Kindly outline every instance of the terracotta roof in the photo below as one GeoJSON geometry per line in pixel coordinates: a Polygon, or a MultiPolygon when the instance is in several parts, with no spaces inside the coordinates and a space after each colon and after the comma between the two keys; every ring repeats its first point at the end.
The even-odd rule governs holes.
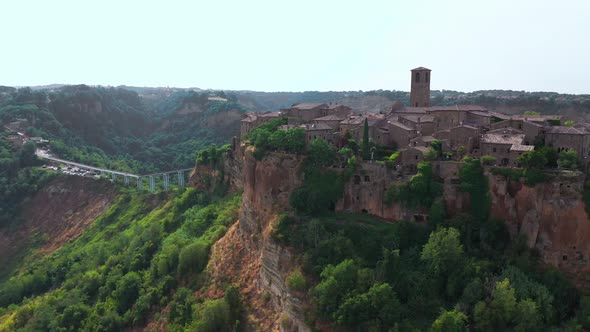
{"type": "Polygon", "coordinates": [[[560,115],[534,115],[530,116],[524,115],[516,115],[512,116],[512,119],[517,120],[526,120],[530,121],[541,122],[551,120],[560,120],[564,117],[560,115]]]}
{"type": "Polygon", "coordinates": [[[414,129],[404,125],[402,123],[395,121],[389,121],[388,123],[391,125],[395,126],[401,129],[408,131],[413,131],[414,129]]]}
{"type": "Polygon", "coordinates": [[[416,123],[421,122],[419,123],[428,122],[432,122],[434,121],[434,117],[430,115],[402,115],[399,117],[401,117],[409,121],[416,123]]]}
{"type": "Polygon", "coordinates": [[[327,107],[324,108],[329,109],[335,109],[339,107],[344,107],[350,109],[351,109],[350,107],[342,104],[334,103],[330,103],[332,104],[328,104],[327,107]]]}
{"type": "Polygon", "coordinates": [[[503,144],[507,144],[512,145],[517,144],[521,144],[524,139],[525,135],[523,134],[509,134],[491,133],[487,133],[482,136],[482,143],[503,144]]]}
{"type": "Polygon", "coordinates": [[[280,112],[264,112],[266,113],[261,113],[257,115],[260,117],[267,117],[265,118],[272,117],[278,117],[282,115],[282,113],[280,112]]]}
{"type": "Polygon", "coordinates": [[[535,146],[531,145],[513,144],[510,149],[512,151],[524,152],[533,151],[535,146]]]}
{"type": "Polygon", "coordinates": [[[460,125],[456,127],[451,128],[450,130],[456,129],[459,128],[465,128],[473,130],[478,130],[478,128],[470,125],[465,124],[461,124],[463,125],[460,125]]]}
{"type": "Polygon", "coordinates": [[[470,114],[474,114],[474,115],[486,117],[490,117],[492,116],[489,112],[479,111],[470,111],[470,114]]]}
{"type": "Polygon", "coordinates": [[[333,114],[325,116],[313,119],[313,120],[324,121],[341,121],[345,119],[346,118],[333,114]]]}
{"type": "Polygon", "coordinates": [[[496,112],[489,112],[489,113],[491,116],[499,118],[503,120],[508,120],[511,118],[508,115],[496,112]]]}
{"type": "Polygon", "coordinates": [[[323,108],[327,106],[325,103],[297,103],[295,104],[294,104],[290,107],[293,108],[303,110],[307,110],[316,108],[321,107],[323,108]]]}
{"type": "Polygon", "coordinates": [[[506,127],[508,128],[501,128],[493,130],[486,132],[489,134],[509,134],[513,135],[518,134],[522,134],[522,131],[511,127],[506,127]]]}
{"type": "Polygon", "coordinates": [[[556,134],[564,134],[577,135],[581,135],[590,134],[590,132],[585,128],[578,126],[577,128],[572,126],[552,126],[547,128],[547,133],[556,134]]]}
{"type": "Polygon", "coordinates": [[[431,71],[430,69],[423,67],[418,67],[411,70],[412,71],[420,71],[424,70],[431,71]]]}
{"type": "Polygon", "coordinates": [[[333,130],[331,127],[326,124],[322,123],[317,123],[319,124],[303,124],[299,126],[304,129],[309,131],[318,130],[333,130]]]}
{"type": "Polygon", "coordinates": [[[360,125],[364,120],[364,118],[360,116],[350,116],[339,123],[343,124],[360,125]]]}

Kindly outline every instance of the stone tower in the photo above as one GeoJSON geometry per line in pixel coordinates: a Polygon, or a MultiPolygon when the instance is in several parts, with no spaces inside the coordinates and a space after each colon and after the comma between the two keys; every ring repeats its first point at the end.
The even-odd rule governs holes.
{"type": "Polygon", "coordinates": [[[413,107],[426,107],[430,106],[430,74],[431,70],[423,67],[419,67],[411,70],[411,83],[410,106],[413,107]]]}

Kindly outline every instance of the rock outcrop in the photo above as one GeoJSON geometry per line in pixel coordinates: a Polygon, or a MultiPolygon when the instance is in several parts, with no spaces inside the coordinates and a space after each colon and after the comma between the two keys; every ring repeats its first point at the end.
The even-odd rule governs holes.
{"type": "Polygon", "coordinates": [[[586,290],[590,290],[590,240],[590,220],[585,210],[583,195],[584,174],[580,172],[564,172],[555,173],[555,178],[549,182],[538,184],[533,187],[526,186],[520,181],[511,181],[501,176],[489,174],[489,179],[492,202],[492,216],[505,220],[512,235],[522,234],[526,236],[529,247],[537,250],[543,262],[553,266],[564,272],[577,287],[586,290]]]}
{"type": "Polygon", "coordinates": [[[274,242],[271,236],[272,228],[280,213],[289,203],[290,193],[302,183],[300,170],[303,164],[302,157],[289,154],[270,153],[261,161],[256,160],[249,149],[243,148],[234,152],[234,155],[224,168],[231,172],[241,169],[241,180],[235,181],[234,185],[242,184],[243,192],[239,220],[214,247],[208,269],[214,283],[222,284],[225,279],[232,278],[232,282],[239,285],[251,308],[249,318],[253,330],[260,329],[266,331],[310,331],[304,321],[302,306],[304,294],[293,294],[285,284],[286,277],[293,268],[294,258],[290,250],[274,242]]]}

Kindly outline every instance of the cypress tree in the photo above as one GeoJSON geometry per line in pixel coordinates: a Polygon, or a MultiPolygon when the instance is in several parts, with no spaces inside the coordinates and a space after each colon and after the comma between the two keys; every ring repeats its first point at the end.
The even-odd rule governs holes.
{"type": "Polygon", "coordinates": [[[369,142],[369,131],[368,120],[369,119],[365,118],[364,125],[364,129],[362,147],[362,153],[363,159],[367,160],[370,159],[369,142]]]}

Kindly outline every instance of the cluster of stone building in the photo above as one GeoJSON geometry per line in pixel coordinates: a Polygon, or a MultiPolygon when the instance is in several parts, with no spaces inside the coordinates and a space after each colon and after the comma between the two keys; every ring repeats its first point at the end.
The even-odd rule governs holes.
{"type": "Polygon", "coordinates": [[[558,115],[511,116],[490,111],[483,107],[474,105],[430,106],[430,69],[419,67],[411,71],[411,81],[410,106],[406,107],[396,101],[385,114],[369,113],[356,115],[351,108],[344,105],[332,103],[299,103],[279,112],[249,113],[240,125],[242,137],[255,127],[278,117],[287,117],[288,125],[283,128],[300,127],[304,129],[308,141],[321,137],[331,144],[337,144],[346,132],[359,142],[364,134],[365,118],[368,124],[368,136],[375,144],[388,147],[394,147],[400,150],[399,166],[409,170],[414,170],[433,141],[442,141],[442,150],[456,155],[487,156],[495,157],[497,165],[514,167],[518,166],[517,159],[522,153],[533,150],[535,144],[543,143],[556,148],[558,152],[571,150],[575,151],[586,167],[590,154],[590,124],[582,123],[564,127],[562,117],[558,115]]]}

